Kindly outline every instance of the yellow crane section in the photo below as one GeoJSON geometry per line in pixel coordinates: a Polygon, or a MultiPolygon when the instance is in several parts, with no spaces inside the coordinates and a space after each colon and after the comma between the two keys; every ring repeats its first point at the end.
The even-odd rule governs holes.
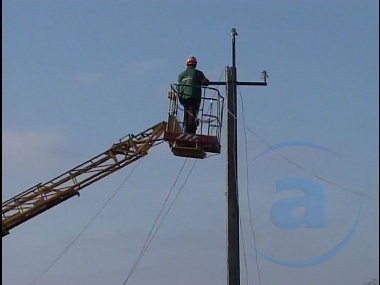
{"type": "Polygon", "coordinates": [[[110,149],[44,184],[40,183],[33,187],[2,203],[2,237],[8,234],[11,229],[64,201],[76,195],[85,187],[116,171],[133,162],[145,156],[150,148],[162,141],[161,137],[165,131],[167,123],[164,121],[144,131],[137,135],[129,135],[112,145],[110,149]]]}
{"type": "Polygon", "coordinates": [[[128,135],[112,145],[110,149],[80,165],[43,184],[39,183],[35,186],[2,203],[2,237],[8,235],[10,230],[45,211],[78,194],[80,190],[148,154],[148,150],[153,146],[164,141],[168,143],[175,156],[202,159],[209,153],[219,154],[221,149],[220,145],[222,122],[222,114],[224,99],[216,88],[202,87],[202,102],[199,114],[199,126],[196,134],[190,134],[184,133],[184,112],[179,103],[178,84],[171,84],[168,94],[169,102],[169,112],[168,123],[164,121],[155,125],[137,135],[128,135]]]}

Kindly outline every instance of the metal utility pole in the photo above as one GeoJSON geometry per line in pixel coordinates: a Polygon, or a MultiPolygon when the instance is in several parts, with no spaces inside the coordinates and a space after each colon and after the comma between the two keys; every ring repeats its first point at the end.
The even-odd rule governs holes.
{"type": "Polygon", "coordinates": [[[225,82],[210,82],[210,85],[226,85],[227,101],[227,248],[227,273],[228,285],[240,285],[240,252],[239,243],[240,239],[239,216],[238,181],[237,158],[237,85],[260,86],[266,86],[267,84],[266,80],[267,76],[266,71],[263,71],[263,82],[238,82],[237,79],[236,63],[235,46],[235,40],[237,35],[238,35],[234,27],[231,32],[232,40],[232,67],[225,67],[225,82]]]}

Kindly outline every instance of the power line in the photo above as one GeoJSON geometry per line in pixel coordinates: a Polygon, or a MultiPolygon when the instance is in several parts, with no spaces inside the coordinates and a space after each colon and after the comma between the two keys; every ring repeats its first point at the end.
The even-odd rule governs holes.
{"type": "Polygon", "coordinates": [[[189,178],[198,160],[195,160],[191,168],[184,181],[180,187],[176,195],[166,211],[159,223],[158,221],[163,211],[180,176],[183,170],[188,159],[186,159],[179,172],[171,187],[163,204],[158,214],[157,215],[155,220],[148,235],[138,257],[132,267],[126,278],[123,283],[123,285],[127,283],[141,261],[146,251],[153,239],[157,233],[163,222],[169,213],[172,207],[178,198],[189,178]]]}
{"type": "Polygon", "coordinates": [[[145,157],[138,161],[138,162],[127,176],[117,188],[114,192],[101,207],[89,221],[77,235],[64,249],[50,264],[47,268],[43,271],[30,283],[28,284],[32,285],[33,284],[49,271],[62,257],[79,239],[87,229],[95,220],[106,207],[109,203],[115,196],[120,190],[121,188],[127,181],[134,172],[135,170],[143,160],[145,157]]]}
{"type": "MultiPolygon", "coordinates": [[[[245,152],[246,174],[247,183],[246,184],[247,201],[248,205],[249,215],[250,227],[253,238],[254,251],[255,257],[256,267],[258,274],[258,279],[259,285],[261,285],[261,273],[258,260],[258,254],[256,239],[256,235],[254,230],[253,223],[252,213],[250,200],[249,187],[249,172],[248,155],[247,140],[247,136],[245,128],[244,127],[244,132],[245,152]]],[[[239,92],[239,94],[241,99],[241,103],[242,115],[244,126],[245,124],[245,114],[244,109],[243,98],[241,94],[241,92],[239,92]]]]}

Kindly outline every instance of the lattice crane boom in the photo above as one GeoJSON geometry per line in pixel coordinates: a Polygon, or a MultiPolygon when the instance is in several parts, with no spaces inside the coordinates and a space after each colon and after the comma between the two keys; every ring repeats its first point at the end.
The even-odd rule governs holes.
{"type": "Polygon", "coordinates": [[[129,135],[112,145],[110,149],[78,166],[43,184],[40,183],[33,187],[2,203],[2,237],[8,234],[11,229],[70,198],[76,195],[79,195],[79,191],[91,184],[135,161],[147,155],[149,149],[163,140],[161,138],[166,128],[167,122],[161,122],[146,130],[137,135],[129,135]]]}

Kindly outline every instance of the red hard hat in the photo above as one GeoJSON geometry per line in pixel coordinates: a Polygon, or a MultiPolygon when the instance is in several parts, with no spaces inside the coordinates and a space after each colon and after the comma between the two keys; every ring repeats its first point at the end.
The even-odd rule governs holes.
{"type": "Polygon", "coordinates": [[[188,58],[186,62],[188,66],[189,65],[196,65],[197,63],[197,61],[195,57],[193,56],[192,56],[188,58]]]}

